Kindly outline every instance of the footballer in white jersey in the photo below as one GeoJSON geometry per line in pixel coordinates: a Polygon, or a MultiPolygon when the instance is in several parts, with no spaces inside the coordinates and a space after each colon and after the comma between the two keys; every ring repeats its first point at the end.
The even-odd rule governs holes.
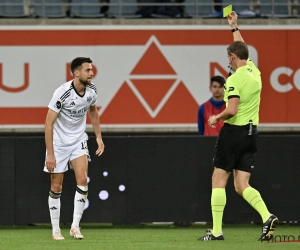
{"type": "Polygon", "coordinates": [[[60,208],[61,206],[60,199],[62,192],[62,187],[64,176],[64,172],[68,171],[68,166],[71,166],[74,171],[77,185],[75,193],[74,202],[73,220],[70,232],[71,237],[77,239],[82,239],[84,238],[80,230],[79,224],[83,213],[88,191],[87,175],[88,173],[88,161],[89,153],[87,143],[88,136],[85,132],[86,126],[86,114],[88,113],[94,130],[98,147],[95,153],[99,157],[104,151],[104,145],[102,138],[98,112],[96,108],[97,98],[97,91],[95,85],[91,82],[94,76],[92,62],[91,58],[85,57],[77,57],[71,63],[71,71],[74,77],[74,80],[67,82],[56,89],[48,106],[48,112],[46,117],[45,128],[46,157],[45,162],[44,171],[50,173],[50,177],[51,183],[48,201],[50,216],[52,227],[52,240],[64,240],[60,228],[60,208]]]}
{"type": "Polygon", "coordinates": [[[54,125],[53,138],[53,143],[56,145],[73,145],[80,140],[84,139],[87,140],[87,136],[85,132],[86,126],[86,114],[90,106],[95,106],[97,102],[97,93],[96,86],[92,83],[86,86],[85,94],[81,96],[74,87],[73,79],[72,81],[67,82],[56,89],[50,102],[48,108],[58,113],[59,113],[56,121],[54,125]]]}

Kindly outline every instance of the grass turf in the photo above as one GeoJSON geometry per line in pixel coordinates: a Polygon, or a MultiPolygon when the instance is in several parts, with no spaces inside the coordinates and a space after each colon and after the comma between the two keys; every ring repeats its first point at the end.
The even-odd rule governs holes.
{"type": "MultiPolygon", "coordinates": [[[[225,241],[202,242],[197,241],[197,237],[205,235],[205,231],[210,226],[205,226],[193,225],[189,227],[176,227],[169,225],[114,226],[102,225],[82,225],[82,232],[85,237],[85,240],[74,240],[69,235],[69,227],[63,226],[62,233],[65,237],[65,241],[51,241],[51,227],[47,225],[37,225],[39,226],[17,227],[0,227],[0,250],[13,250],[17,249],[24,250],[44,250],[49,249],[62,250],[95,250],[97,249],[106,250],[190,250],[215,249],[230,250],[241,249],[245,250],[274,249],[300,249],[300,242],[284,242],[273,244],[264,242],[264,243],[257,241],[261,231],[261,227],[256,225],[225,225],[223,228],[225,241]]],[[[300,226],[278,225],[274,235],[294,235],[297,241],[300,234],[300,226]]],[[[278,242],[280,237],[277,237],[278,242]]]]}

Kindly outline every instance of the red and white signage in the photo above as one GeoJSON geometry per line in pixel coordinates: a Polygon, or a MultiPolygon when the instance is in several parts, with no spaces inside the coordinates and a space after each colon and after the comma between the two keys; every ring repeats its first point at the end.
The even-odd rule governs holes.
{"type": "MultiPolygon", "coordinates": [[[[136,28],[120,26],[96,28],[78,26],[76,30],[68,27],[53,27],[42,28],[28,27],[11,30],[3,27],[0,32],[0,127],[41,127],[44,123],[48,104],[55,89],[63,83],[72,78],[69,67],[71,60],[78,56],[86,56],[92,58],[95,71],[94,81],[98,90],[98,102],[101,124],[107,127],[112,126],[137,128],[144,126],[152,127],[181,126],[188,126],[196,128],[198,106],[210,98],[209,85],[209,78],[217,73],[226,77],[228,73],[228,62],[226,49],[233,39],[230,30],[223,27],[214,27],[214,30],[188,26],[152,27],[145,26],[136,28]]],[[[260,124],[282,125],[294,123],[295,125],[300,124],[300,114],[297,107],[300,94],[300,65],[297,57],[300,53],[300,30],[285,29],[259,30],[255,27],[242,31],[243,38],[248,45],[251,59],[257,64],[262,73],[263,87],[260,114],[260,124]]]]}

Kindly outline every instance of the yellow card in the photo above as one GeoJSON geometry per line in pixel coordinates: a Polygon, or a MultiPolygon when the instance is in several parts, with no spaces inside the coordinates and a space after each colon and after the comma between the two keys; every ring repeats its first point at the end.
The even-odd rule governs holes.
{"type": "Polygon", "coordinates": [[[228,5],[227,7],[223,8],[223,17],[226,17],[231,14],[232,10],[232,5],[228,5]]]}

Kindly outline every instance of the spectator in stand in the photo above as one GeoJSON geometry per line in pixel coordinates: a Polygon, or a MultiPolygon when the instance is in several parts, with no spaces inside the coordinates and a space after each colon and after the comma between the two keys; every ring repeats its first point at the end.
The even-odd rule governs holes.
{"type": "Polygon", "coordinates": [[[223,0],[213,0],[214,4],[213,8],[216,13],[220,14],[221,17],[223,13],[222,14],[223,7],[222,2],[223,4],[223,0]]]}
{"type": "MultiPolygon", "coordinates": [[[[103,5],[100,7],[100,13],[105,15],[103,16],[105,17],[110,17],[109,9],[109,5],[103,5]]],[[[110,0],[100,0],[100,3],[107,3],[109,4],[110,2],[110,0]]]]}
{"type": "MultiPolygon", "coordinates": [[[[135,13],[142,15],[142,17],[146,18],[157,17],[164,17],[168,18],[168,17],[172,18],[176,17],[184,17],[185,15],[185,10],[183,5],[157,5],[149,6],[151,5],[143,6],[139,5],[141,6],[138,6],[138,11],[135,13]]],[[[144,3],[149,3],[147,4],[155,3],[155,4],[159,3],[163,4],[164,3],[179,3],[181,4],[185,2],[185,0],[137,0],[137,3],[141,4],[144,3]]]]}

